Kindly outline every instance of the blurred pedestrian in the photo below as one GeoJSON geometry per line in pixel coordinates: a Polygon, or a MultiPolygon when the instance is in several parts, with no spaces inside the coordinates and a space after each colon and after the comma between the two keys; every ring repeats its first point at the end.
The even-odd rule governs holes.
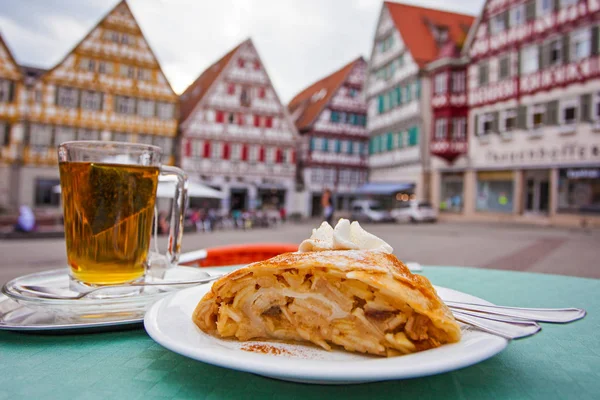
{"type": "Polygon", "coordinates": [[[325,221],[331,225],[332,223],[334,212],[332,193],[330,189],[325,189],[321,200],[321,204],[323,209],[323,216],[325,221]]]}
{"type": "Polygon", "coordinates": [[[16,224],[13,229],[17,232],[24,232],[28,233],[34,231],[36,227],[36,221],[35,216],[31,208],[26,205],[22,205],[19,209],[19,216],[16,224]]]}

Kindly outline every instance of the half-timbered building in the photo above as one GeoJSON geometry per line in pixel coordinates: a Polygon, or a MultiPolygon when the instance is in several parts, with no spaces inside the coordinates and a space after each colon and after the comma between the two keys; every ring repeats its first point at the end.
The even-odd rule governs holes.
{"type": "Polygon", "coordinates": [[[288,212],[293,210],[293,194],[295,190],[296,152],[297,132],[285,108],[281,103],[252,40],[248,39],[230,51],[204,71],[184,92],[180,98],[181,117],[180,121],[181,145],[180,164],[191,178],[223,191],[227,197],[221,203],[222,211],[245,210],[285,207],[288,212]]]}
{"type": "Polygon", "coordinates": [[[597,0],[488,0],[470,34],[463,53],[470,58],[467,81],[469,112],[469,163],[448,168],[445,172],[454,179],[462,174],[463,207],[459,215],[488,220],[531,221],[543,223],[600,224],[600,50],[599,46],[600,4],[597,0]]]}
{"type": "MultiPolygon", "coordinates": [[[[410,198],[429,199],[431,195],[431,173],[430,134],[433,120],[431,102],[432,95],[431,81],[427,65],[440,57],[443,48],[463,44],[474,18],[468,15],[384,1],[377,25],[372,50],[367,83],[368,121],[367,126],[370,136],[369,154],[370,186],[375,193],[406,200],[410,198]]],[[[454,67],[449,67],[447,80],[454,79],[450,74],[454,67]]]]}
{"type": "Polygon", "coordinates": [[[25,94],[19,102],[21,113],[20,121],[11,127],[8,156],[13,162],[11,181],[18,182],[17,191],[12,192],[12,204],[25,204],[35,207],[58,207],[59,197],[54,189],[59,182],[56,145],[71,140],[106,140],[152,144],[160,146],[164,152],[163,163],[174,163],[172,155],[177,128],[177,96],[166,79],[156,58],[126,2],[122,1],[111,10],[88,33],[57,65],[46,71],[25,67],[22,81],[25,86],[25,94]]]}
{"type": "Polygon", "coordinates": [[[356,196],[357,189],[367,180],[368,134],[366,127],[366,104],[364,100],[363,85],[365,79],[367,62],[361,57],[346,65],[339,70],[314,83],[302,91],[291,100],[288,106],[291,115],[301,136],[300,153],[298,163],[298,174],[299,184],[302,189],[298,195],[307,215],[321,216],[321,197],[325,189],[331,189],[334,195],[334,202],[338,210],[349,210],[351,202],[356,196]]]}

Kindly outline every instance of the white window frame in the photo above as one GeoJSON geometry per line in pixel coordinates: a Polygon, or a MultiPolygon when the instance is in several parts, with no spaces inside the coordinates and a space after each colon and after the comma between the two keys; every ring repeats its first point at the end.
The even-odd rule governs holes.
{"type": "Polygon", "coordinates": [[[78,104],[79,90],[75,88],[65,87],[60,86],[55,90],[58,90],[58,94],[57,98],[58,102],[58,106],[66,108],[77,108],[78,104]]]}
{"type": "Polygon", "coordinates": [[[231,146],[231,152],[230,157],[232,161],[237,161],[241,160],[242,150],[242,144],[240,143],[233,143],[231,146]]]}
{"type": "Polygon", "coordinates": [[[466,127],[467,127],[466,117],[459,117],[457,118],[453,118],[452,123],[452,139],[458,141],[463,141],[466,139],[467,131],[466,127]]]}
{"type": "Polygon", "coordinates": [[[249,147],[249,151],[248,158],[249,162],[255,163],[258,162],[258,157],[260,149],[260,146],[258,145],[252,145],[250,146],[249,147]]]}
{"type": "Polygon", "coordinates": [[[445,94],[447,91],[447,86],[448,76],[447,72],[437,73],[434,79],[434,93],[437,94],[445,94]]]}
{"type": "Polygon", "coordinates": [[[136,111],[136,99],[133,97],[119,96],[115,96],[116,106],[116,112],[120,114],[134,115],[136,111]]]}
{"type": "Polygon", "coordinates": [[[499,130],[502,134],[504,132],[509,132],[513,131],[517,129],[517,110],[515,109],[508,109],[510,110],[505,110],[501,112],[499,118],[500,118],[499,123],[499,130]],[[514,126],[512,130],[508,130],[506,122],[509,119],[511,119],[514,118],[515,122],[514,126]]]}
{"type": "Polygon", "coordinates": [[[211,144],[211,151],[210,158],[216,160],[221,160],[223,156],[223,143],[219,141],[213,141],[211,144]]]}
{"type": "Polygon", "coordinates": [[[103,95],[101,92],[82,90],[81,92],[80,107],[85,110],[92,111],[102,111],[103,103],[102,99],[103,95]]]}
{"type": "Polygon", "coordinates": [[[525,75],[534,73],[539,70],[539,49],[538,45],[533,45],[525,47],[521,50],[521,75],[525,75]]]}
{"type": "Polygon", "coordinates": [[[65,142],[69,141],[73,141],[76,140],[76,132],[75,128],[67,126],[57,126],[55,130],[55,144],[58,145],[65,142]]]}
{"type": "Polygon", "coordinates": [[[541,114],[545,114],[546,110],[546,105],[544,104],[538,104],[528,108],[527,123],[528,128],[531,129],[539,129],[543,127],[544,123],[541,124],[537,126],[534,126],[534,115],[541,113],[541,114]]]}
{"type": "Polygon", "coordinates": [[[276,148],[270,146],[266,148],[265,153],[265,162],[268,164],[273,164],[275,163],[276,153],[276,148]]]}
{"type": "Polygon", "coordinates": [[[452,73],[452,92],[455,93],[461,93],[465,92],[466,86],[466,75],[465,71],[455,71],[453,72],[452,73]]]}
{"type": "Polygon", "coordinates": [[[448,124],[448,120],[445,118],[438,118],[435,122],[435,132],[434,136],[436,140],[436,141],[440,141],[447,140],[448,124]]]}
{"type": "Polygon", "coordinates": [[[563,42],[561,38],[559,37],[558,37],[550,39],[547,43],[547,51],[549,52],[548,57],[548,61],[549,65],[547,66],[552,66],[561,65],[563,61],[564,57],[563,50],[563,42]],[[551,55],[553,51],[553,47],[557,47],[559,53],[559,57],[557,61],[552,62],[550,55],[551,55]]]}
{"type": "Polygon", "coordinates": [[[491,25],[490,27],[490,31],[491,35],[494,35],[502,32],[506,30],[508,28],[505,26],[504,13],[498,13],[500,14],[493,15],[489,20],[491,25]]]}
{"type": "Polygon", "coordinates": [[[39,124],[35,123],[30,125],[29,136],[29,145],[38,149],[41,148],[46,148],[52,146],[52,125],[46,124],[39,124]]]}
{"type": "Polygon", "coordinates": [[[559,102],[559,125],[565,125],[569,126],[577,124],[579,116],[579,112],[580,106],[579,98],[572,98],[570,99],[566,99],[559,102]],[[573,108],[575,111],[575,115],[573,120],[569,121],[565,120],[565,113],[568,108],[573,108]]]}
{"type": "Polygon", "coordinates": [[[576,62],[583,59],[587,58],[591,56],[592,32],[589,26],[578,30],[572,31],[569,38],[570,42],[570,62],[576,62]],[[585,53],[581,54],[577,54],[578,50],[577,46],[578,44],[585,45],[585,53]]]}
{"type": "Polygon", "coordinates": [[[174,117],[175,106],[173,103],[159,102],[157,104],[156,115],[159,119],[166,120],[173,119],[174,117]]]}
{"type": "Polygon", "coordinates": [[[153,117],[155,112],[155,103],[153,100],[145,99],[138,99],[137,102],[137,115],[144,117],[153,117]]]}
{"type": "Polygon", "coordinates": [[[195,158],[202,158],[204,154],[204,142],[205,141],[201,140],[192,139],[191,145],[192,149],[191,156],[195,158]]]}
{"type": "Polygon", "coordinates": [[[484,132],[484,127],[487,122],[489,122],[493,121],[493,114],[491,113],[485,113],[480,115],[479,116],[478,121],[477,132],[477,136],[486,136],[493,133],[493,131],[491,130],[487,132],[484,132]]]}
{"type": "Polygon", "coordinates": [[[553,11],[553,4],[554,4],[553,0],[537,0],[536,3],[536,18],[548,15],[549,14],[553,11]],[[548,6],[546,7],[548,8],[544,8],[544,5],[548,6]]]}
{"type": "Polygon", "coordinates": [[[510,27],[514,27],[521,26],[525,23],[525,4],[521,4],[511,8],[509,12],[509,23],[510,27]]]}

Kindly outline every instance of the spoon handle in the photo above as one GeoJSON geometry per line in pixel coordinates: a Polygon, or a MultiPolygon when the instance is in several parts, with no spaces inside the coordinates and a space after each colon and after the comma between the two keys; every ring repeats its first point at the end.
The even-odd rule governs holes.
{"type": "Polygon", "coordinates": [[[583,318],[586,314],[586,310],[575,308],[560,308],[555,309],[545,308],[528,308],[510,307],[490,305],[486,305],[449,301],[444,301],[448,306],[454,310],[466,310],[511,317],[520,319],[540,322],[563,323],[569,323],[583,318]]]}
{"type": "Polygon", "coordinates": [[[530,321],[516,321],[506,322],[473,315],[454,310],[453,311],[454,317],[459,321],[475,327],[486,332],[512,340],[528,337],[534,335],[542,329],[537,323],[530,321]]]}

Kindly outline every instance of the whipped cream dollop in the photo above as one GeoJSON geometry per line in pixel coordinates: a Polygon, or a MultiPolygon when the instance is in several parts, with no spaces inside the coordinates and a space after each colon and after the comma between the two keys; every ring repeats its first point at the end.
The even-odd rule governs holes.
{"type": "Polygon", "coordinates": [[[318,229],[313,229],[311,237],[303,241],[300,245],[298,251],[303,252],[334,250],[372,250],[381,251],[387,253],[392,253],[393,249],[388,243],[374,235],[364,230],[357,221],[351,222],[346,219],[340,219],[334,228],[324,221],[318,229]]]}

